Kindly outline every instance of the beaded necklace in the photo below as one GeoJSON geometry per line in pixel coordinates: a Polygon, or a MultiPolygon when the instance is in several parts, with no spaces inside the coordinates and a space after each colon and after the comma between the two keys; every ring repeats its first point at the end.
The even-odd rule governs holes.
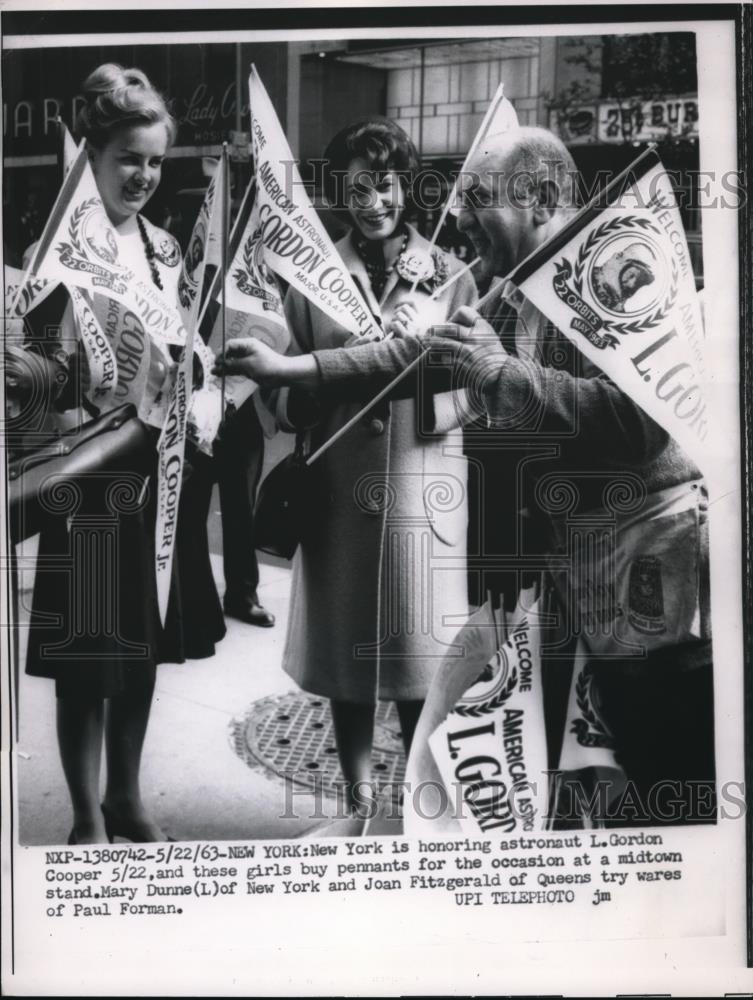
{"type": "Polygon", "coordinates": [[[388,276],[394,271],[400,257],[406,249],[409,237],[407,228],[403,235],[401,247],[390,265],[385,265],[383,243],[379,241],[368,240],[364,238],[356,240],[356,249],[364,264],[373,290],[376,297],[380,298],[386,284],[388,276]]]}
{"type": "Polygon", "coordinates": [[[136,218],[139,231],[142,241],[153,281],[158,289],[164,290],[159,271],[155,262],[155,251],[152,242],[147,233],[146,228],[140,215],[137,214],[136,218]]]}

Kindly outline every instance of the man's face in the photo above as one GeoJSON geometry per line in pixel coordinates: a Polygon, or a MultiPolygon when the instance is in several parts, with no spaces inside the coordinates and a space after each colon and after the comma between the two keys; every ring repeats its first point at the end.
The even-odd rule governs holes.
{"type": "Polygon", "coordinates": [[[458,218],[458,229],[470,239],[488,274],[506,275],[537,247],[541,240],[534,219],[531,191],[527,189],[524,177],[516,177],[514,168],[506,170],[506,163],[511,160],[509,154],[496,156],[486,155],[471,162],[466,185],[458,218]]]}

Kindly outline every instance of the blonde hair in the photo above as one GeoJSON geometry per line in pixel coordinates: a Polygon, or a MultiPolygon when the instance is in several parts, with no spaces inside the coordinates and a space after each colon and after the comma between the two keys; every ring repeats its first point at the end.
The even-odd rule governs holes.
{"type": "Polygon", "coordinates": [[[165,125],[170,145],[174,142],[178,126],[168,109],[165,100],[141,70],[134,68],[126,68],[114,63],[106,63],[94,70],[83,83],[82,88],[86,103],[77,116],[76,131],[92,146],[100,148],[106,144],[113,129],[128,124],[150,124],[160,122],[165,125]]]}

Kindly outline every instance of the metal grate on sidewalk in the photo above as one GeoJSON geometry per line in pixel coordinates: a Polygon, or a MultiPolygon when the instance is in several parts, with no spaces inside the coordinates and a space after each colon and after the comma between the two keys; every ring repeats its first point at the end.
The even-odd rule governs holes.
{"type": "MultiPolygon", "coordinates": [[[[231,745],[238,757],[250,767],[266,771],[313,790],[319,788],[325,795],[335,798],[343,780],[339,764],[328,700],[302,693],[291,692],[283,695],[266,697],[251,704],[242,718],[232,720],[229,733],[231,745]]],[[[372,781],[377,791],[392,788],[396,791],[404,777],[405,761],[397,713],[393,702],[379,702],[376,713],[372,757],[372,781]]]]}

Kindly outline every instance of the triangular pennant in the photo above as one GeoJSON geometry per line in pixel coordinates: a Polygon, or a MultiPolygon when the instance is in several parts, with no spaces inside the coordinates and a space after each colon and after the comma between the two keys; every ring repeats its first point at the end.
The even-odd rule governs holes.
{"type": "Polygon", "coordinates": [[[702,469],[707,464],[709,420],[706,387],[709,377],[706,368],[703,326],[690,255],[672,184],[654,152],[639,158],[601,200],[586,207],[558,234],[528,258],[509,277],[504,294],[515,303],[519,291],[656,422],[666,429],[702,469]]]}
{"type": "Polygon", "coordinates": [[[547,809],[547,750],[543,708],[543,693],[539,634],[540,630],[538,600],[525,609],[520,604],[507,630],[508,636],[489,657],[489,645],[494,635],[489,623],[494,613],[483,608],[472,617],[453,642],[464,649],[463,677],[475,677],[429,738],[429,745],[462,829],[467,833],[528,831],[545,828],[547,809]]]}
{"type": "Polygon", "coordinates": [[[337,323],[356,336],[381,337],[381,331],[327,233],[309,199],[291,151],[268,95],[253,66],[249,80],[251,126],[257,183],[257,200],[266,264],[337,323]]]}
{"type": "Polygon", "coordinates": [[[438,224],[432,242],[435,240],[448,211],[454,216],[458,216],[462,206],[462,192],[472,181],[469,172],[469,165],[479,150],[483,150],[485,143],[519,126],[517,114],[512,104],[504,95],[504,84],[500,83],[490,103],[489,107],[463,163],[438,224]]]}
{"type": "Polygon", "coordinates": [[[74,140],[68,128],[62,119],[58,118],[57,122],[58,126],[59,150],[59,154],[62,166],[63,176],[65,176],[75,161],[78,153],[78,149],[74,140]]]}
{"type": "Polygon", "coordinates": [[[104,333],[92,305],[86,293],[74,285],[68,289],[71,300],[79,338],[85,349],[89,373],[89,378],[86,393],[88,399],[99,408],[104,410],[113,399],[118,382],[118,365],[112,343],[104,333]]]}
{"type": "Polygon", "coordinates": [[[119,262],[117,242],[97,187],[83,143],[69,169],[33,256],[29,269],[30,275],[104,294],[126,295],[133,276],[131,271],[119,262]]]}
{"type": "MultiPolygon", "coordinates": [[[[185,448],[187,419],[191,403],[194,342],[206,261],[205,253],[209,235],[213,232],[226,209],[227,189],[227,165],[224,156],[222,164],[211,182],[194,228],[179,288],[179,297],[187,331],[184,349],[173,378],[164,425],[158,448],[158,499],[155,535],[155,560],[160,621],[164,624],[167,611],[185,448]]],[[[218,407],[217,426],[221,415],[218,407]]]]}
{"type": "MultiPolygon", "coordinates": [[[[229,267],[225,282],[225,297],[227,312],[225,323],[225,339],[256,338],[283,354],[291,340],[284,313],[281,293],[275,276],[265,261],[265,250],[261,236],[258,204],[254,204],[229,267]]],[[[257,389],[256,383],[244,376],[228,376],[226,380],[225,396],[236,408],[257,389]]],[[[220,311],[216,318],[208,344],[215,353],[222,352],[222,316],[220,311]]],[[[221,302],[221,294],[217,294],[216,300],[221,302]]]]}

